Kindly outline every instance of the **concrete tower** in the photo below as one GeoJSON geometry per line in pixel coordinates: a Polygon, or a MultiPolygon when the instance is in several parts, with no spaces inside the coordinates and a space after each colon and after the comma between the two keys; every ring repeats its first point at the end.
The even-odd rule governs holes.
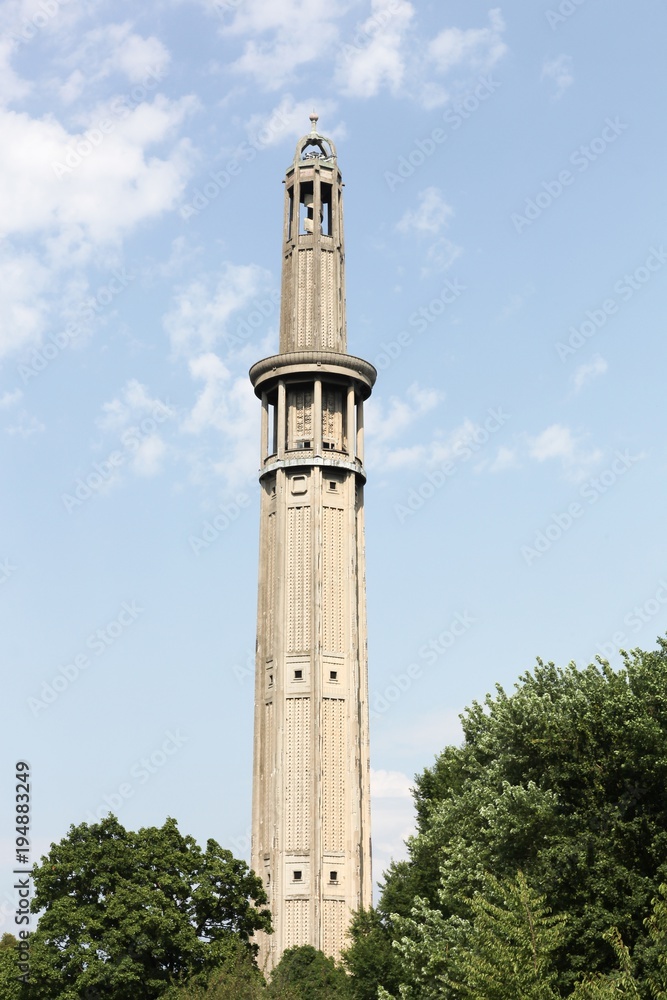
{"type": "Polygon", "coordinates": [[[264,879],[276,932],[260,941],[264,967],[272,969],[286,948],[307,943],[336,958],[344,946],[352,909],[371,904],[371,866],[368,707],[363,494],[363,402],[370,395],[377,373],[371,364],[348,354],[346,340],[342,181],[333,142],[317,132],[317,116],[312,115],[312,132],[300,140],[285,180],[280,353],[256,363],[249,372],[256,395],[262,400],[260,552],[256,667],[252,850],[252,867],[264,879]]]}

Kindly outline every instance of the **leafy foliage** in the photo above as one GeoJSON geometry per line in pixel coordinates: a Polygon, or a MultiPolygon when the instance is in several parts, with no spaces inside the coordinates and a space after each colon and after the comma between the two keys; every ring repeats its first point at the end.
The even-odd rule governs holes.
{"type": "Polygon", "coordinates": [[[182,836],[171,818],[160,828],[145,828],[136,833],[126,831],[112,815],[97,824],[71,827],[68,836],[52,848],[34,872],[33,912],[43,911],[31,943],[31,996],[37,1000],[66,997],[68,991],[78,998],[112,997],[116,1000],[149,1000],[163,995],[170,983],[199,975],[205,978],[211,969],[234,962],[239,941],[252,954],[249,938],[256,929],[270,929],[270,912],[261,908],[267,901],[261,882],[243,863],[210,839],[204,852],[193,838],[182,836]]]}
{"type": "Polygon", "coordinates": [[[354,914],[350,929],[350,935],[353,941],[352,946],[343,953],[343,960],[350,977],[348,987],[353,1000],[377,1000],[377,984],[381,983],[391,993],[397,991],[400,980],[399,954],[392,946],[391,918],[386,918],[378,909],[361,909],[354,914]]]}
{"type": "Polygon", "coordinates": [[[17,950],[17,939],[9,933],[5,933],[0,940],[0,997],[4,1000],[21,1000],[21,986],[18,978],[20,974],[17,950]]]}
{"type": "MultiPolygon", "coordinates": [[[[566,995],[583,975],[609,972],[615,965],[614,947],[602,936],[614,926],[632,952],[640,977],[657,961],[653,942],[643,920],[659,884],[667,875],[667,645],[662,639],[656,652],[632,651],[618,673],[602,662],[578,671],[573,664],[564,669],[542,663],[521,678],[511,696],[500,688],[482,704],[475,703],[463,714],[464,745],[446,748],[432,767],[416,778],[417,835],[409,841],[409,860],[390,867],[378,908],[379,926],[386,939],[397,940],[393,913],[410,919],[416,902],[444,918],[471,919],[471,899],[483,892],[486,871],[501,879],[513,879],[519,871],[556,913],[569,915],[554,956],[559,992],[566,995]]],[[[364,937],[356,930],[347,965],[354,969],[364,937]]],[[[370,968],[363,996],[372,996],[372,986],[392,987],[378,975],[373,984],[370,968]]]]}
{"type": "Polygon", "coordinates": [[[436,1000],[451,996],[467,1000],[508,1000],[517,996],[525,1000],[555,1000],[555,974],[553,955],[562,938],[565,918],[551,916],[544,900],[529,887],[521,872],[514,880],[499,880],[488,874],[483,877],[483,889],[467,901],[470,916],[467,920],[454,915],[446,919],[439,910],[431,910],[426,900],[417,900],[411,918],[398,918],[396,948],[402,959],[402,983],[399,989],[400,1000],[436,1000]]]}
{"type": "Polygon", "coordinates": [[[291,987],[294,992],[295,1000],[345,1000],[349,997],[347,976],[343,969],[337,966],[333,960],[311,946],[307,945],[288,949],[284,952],[271,977],[269,996],[277,998],[281,997],[286,987],[291,987]]]}

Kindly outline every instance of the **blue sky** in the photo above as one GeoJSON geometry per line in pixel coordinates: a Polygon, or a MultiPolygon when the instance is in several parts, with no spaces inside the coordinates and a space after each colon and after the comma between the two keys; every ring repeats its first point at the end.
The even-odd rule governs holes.
{"type": "Polygon", "coordinates": [[[664,46],[667,12],[659,0],[644,0],[640,13],[615,0],[534,0],[532,4],[385,0],[149,0],[145,3],[6,0],[0,14],[0,442],[2,468],[0,578],[4,712],[0,771],[3,929],[12,928],[13,762],[25,758],[33,769],[33,858],[76,824],[112,809],[130,829],[176,817],[183,831],[248,855],[258,523],[259,409],[246,375],[251,363],[276,351],[283,177],[313,107],[337,143],[345,187],[349,351],[376,363],[380,377],[367,413],[367,552],[376,878],[411,828],[410,781],[446,743],[460,739],[458,712],[500,683],[509,688],[536,658],[583,665],[603,651],[618,665],[618,648],[651,648],[667,628],[667,545],[664,528],[667,458],[664,411],[666,245],[665,222],[664,46]]]}

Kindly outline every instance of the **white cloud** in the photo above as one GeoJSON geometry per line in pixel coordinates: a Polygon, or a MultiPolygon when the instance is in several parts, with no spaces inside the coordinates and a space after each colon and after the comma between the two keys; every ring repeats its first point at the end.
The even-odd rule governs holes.
{"type": "Polygon", "coordinates": [[[3,37],[0,41],[0,104],[9,104],[25,97],[30,92],[31,86],[27,81],[21,79],[10,65],[11,60],[16,48],[16,44],[11,38],[3,37]]]}
{"type": "Polygon", "coordinates": [[[418,207],[405,213],[395,227],[402,233],[408,233],[412,231],[437,235],[449,222],[453,214],[453,209],[445,200],[439,188],[431,186],[422,191],[418,196],[418,207]]]}
{"type": "Polygon", "coordinates": [[[259,406],[247,376],[234,378],[215,353],[207,353],[191,360],[188,366],[193,379],[204,383],[192,409],[183,422],[182,429],[191,435],[202,435],[208,431],[215,431],[215,459],[210,459],[210,453],[204,444],[192,457],[192,469],[195,480],[202,481],[213,475],[223,480],[227,487],[238,486],[255,474],[257,444],[259,436],[259,406]]]}
{"type": "Polygon", "coordinates": [[[12,436],[18,436],[25,439],[35,434],[44,432],[46,428],[44,424],[35,417],[30,415],[23,410],[19,415],[15,423],[6,428],[6,433],[12,436]]]}
{"type": "Polygon", "coordinates": [[[24,349],[39,339],[45,328],[47,317],[47,302],[44,294],[51,288],[52,280],[46,268],[33,255],[8,252],[0,261],[0,358],[24,349]]]}
{"type": "Polygon", "coordinates": [[[577,368],[572,377],[573,384],[576,392],[579,392],[586,384],[607,371],[608,367],[606,360],[597,354],[589,363],[583,364],[577,368]]]}
{"type": "Polygon", "coordinates": [[[412,801],[411,790],[415,782],[402,772],[381,770],[371,770],[371,795],[376,799],[387,799],[406,798],[412,801]]]}
{"type": "MultiPolygon", "coordinates": [[[[191,356],[211,349],[231,332],[231,320],[239,311],[246,310],[250,313],[255,300],[260,296],[264,299],[272,283],[271,273],[255,264],[237,265],[228,262],[223,264],[216,284],[208,276],[195,280],[177,294],[174,307],[164,318],[164,326],[169,335],[174,353],[191,356]]],[[[271,316],[260,325],[265,326],[271,316]]]]}
{"type": "Polygon", "coordinates": [[[399,727],[389,725],[389,720],[384,724],[377,726],[377,731],[373,732],[373,745],[381,750],[385,745],[390,752],[397,754],[419,755],[423,760],[441,752],[448,745],[461,745],[464,739],[459,710],[446,708],[437,708],[416,717],[412,722],[406,722],[399,727]]]}
{"type": "Polygon", "coordinates": [[[438,70],[443,74],[464,66],[481,73],[490,71],[507,52],[507,47],[503,39],[505,24],[499,7],[489,11],[489,26],[484,28],[461,29],[454,27],[448,28],[439,33],[428,46],[428,54],[438,70]]]}
{"type": "Polygon", "coordinates": [[[109,23],[87,32],[79,45],[68,58],[68,63],[81,73],[88,84],[108,77],[115,73],[125,76],[131,83],[143,82],[150,73],[155,77],[163,76],[170,61],[170,53],[156,36],[144,37],[132,31],[132,24],[128,21],[121,23],[109,23]]]}
{"type": "Polygon", "coordinates": [[[410,789],[414,783],[407,775],[396,771],[371,770],[371,799],[373,842],[373,862],[377,880],[382,871],[386,869],[392,859],[397,860],[406,857],[405,840],[415,832],[415,813],[413,800],[410,789]]]}
{"type": "Polygon", "coordinates": [[[170,421],[176,416],[176,411],[168,402],[151,396],[146,386],[135,379],[129,379],[117,397],[103,404],[101,417],[96,422],[101,431],[115,437],[113,451],[120,451],[125,460],[114,469],[108,481],[108,487],[116,485],[123,479],[123,470],[126,466],[137,475],[144,478],[154,477],[160,473],[171,450],[164,437],[170,421]]]}
{"type": "Polygon", "coordinates": [[[0,398],[0,409],[9,409],[21,400],[23,396],[22,390],[18,389],[11,391],[6,391],[0,398]]]}
{"type": "Polygon", "coordinates": [[[347,95],[366,98],[374,96],[385,86],[395,95],[403,83],[406,72],[406,55],[405,48],[406,34],[415,14],[414,5],[406,0],[372,0],[372,13],[357,29],[349,40],[344,39],[339,52],[336,79],[343,92],[347,95]]]}
{"type": "Polygon", "coordinates": [[[136,379],[129,379],[117,397],[103,404],[102,409],[103,414],[97,421],[97,425],[101,430],[117,432],[125,428],[132,422],[140,419],[149,415],[159,418],[160,424],[175,416],[175,411],[167,402],[155,397],[151,397],[146,387],[136,379]]]}
{"type": "Polygon", "coordinates": [[[338,42],[339,36],[337,22],[345,13],[347,4],[342,0],[283,0],[279,3],[268,3],[264,0],[246,0],[237,8],[233,20],[221,29],[224,34],[247,36],[243,53],[233,66],[236,71],[253,76],[259,84],[267,89],[278,89],[290,80],[298,68],[305,64],[324,58],[338,42]]]}
{"type": "Polygon", "coordinates": [[[344,137],[344,126],[330,124],[337,105],[333,100],[322,98],[318,98],[296,101],[292,94],[287,93],[268,115],[254,113],[245,125],[248,138],[255,148],[267,148],[282,142],[286,135],[293,135],[296,140],[310,131],[309,116],[315,108],[319,116],[325,133],[332,138],[344,137]]]}
{"type": "Polygon", "coordinates": [[[562,463],[564,470],[569,477],[576,480],[583,478],[591,467],[598,463],[602,457],[602,452],[598,449],[588,450],[584,444],[582,438],[576,438],[570,429],[558,424],[553,424],[535,438],[529,439],[528,448],[530,457],[542,462],[552,459],[559,459],[562,463]]]}
{"type": "MultiPolygon", "coordinates": [[[[111,117],[112,130],[93,145],[84,128],[78,135],[70,133],[52,117],[35,119],[24,113],[0,112],[0,126],[4,139],[0,149],[0,172],[4,180],[0,190],[0,215],[6,235],[63,232],[78,234],[77,242],[86,239],[95,242],[118,240],[142,221],[172,208],[183,191],[189,172],[190,151],[187,142],[176,143],[164,158],[146,155],[149,146],[169,140],[195,105],[192,99],[186,98],[173,102],[158,94],[152,103],[144,103],[111,117]]],[[[101,115],[92,118],[90,125],[93,129],[101,115]]]]}
{"type": "Polygon", "coordinates": [[[445,237],[441,237],[432,244],[428,249],[426,255],[425,264],[420,271],[423,278],[433,273],[448,270],[454,262],[463,252],[462,248],[445,237]]]}
{"type": "Polygon", "coordinates": [[[131,466],[134,472],[143,477],[153,477],[161,471],[163,460],[167,453],[167,445],[159,434],[150,434],[140,440],[132,460],[131,466]]]}
{"type": "Polygon", "coordinates": [[[501,445],[498,449],[496,457],[488,470],[492,473],[498,473],[517,466],[518,462],[516,450],[501,445]]]}
{"type": "Polygon", "coordinates": [[[547,59],[544,63],[542,68],[541,77],[542,81],[548,81],[554,88],[552,96],[552,100],[556,101],[560,99],[568,88],[574,83],[573,66],[572,57],[562,54],[552,59],[547,59]]]}
{"type": "Polygon", "coordinates": [[[374,446],[383,444],[401,435],[419,418],[436,407],[443,398],[442,392],[431,388],[422,388],[414,382],[406,391],[406,398],[391,397],[386,409],[379,400],[375,400],[372,406],[368,406],[366,418],[366,433],[374,446]]]}

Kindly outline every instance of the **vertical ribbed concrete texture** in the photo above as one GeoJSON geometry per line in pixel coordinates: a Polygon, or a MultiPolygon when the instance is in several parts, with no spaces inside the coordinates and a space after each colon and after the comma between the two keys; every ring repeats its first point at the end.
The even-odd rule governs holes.
{"type": "Polygon", "coordinates": [[[275,933],[260,936],[260,962],[267,971],[274,967],[285,949],[307,943],[337,958],[345,945],[352,910],[371,904],[370,784],[363,490],[365,485],[363,407],[377,376],[372,365],[347,353],[342,186],[334,143],[317,132],[317,117],[311,117],[312,131],[300,140],[285,179],[280,353],[255,364],[249,374],[262,406],[260,465],[261,509],[256,671],[252,841],[252,867],[263,879],[272,910],[275,933]]]}

